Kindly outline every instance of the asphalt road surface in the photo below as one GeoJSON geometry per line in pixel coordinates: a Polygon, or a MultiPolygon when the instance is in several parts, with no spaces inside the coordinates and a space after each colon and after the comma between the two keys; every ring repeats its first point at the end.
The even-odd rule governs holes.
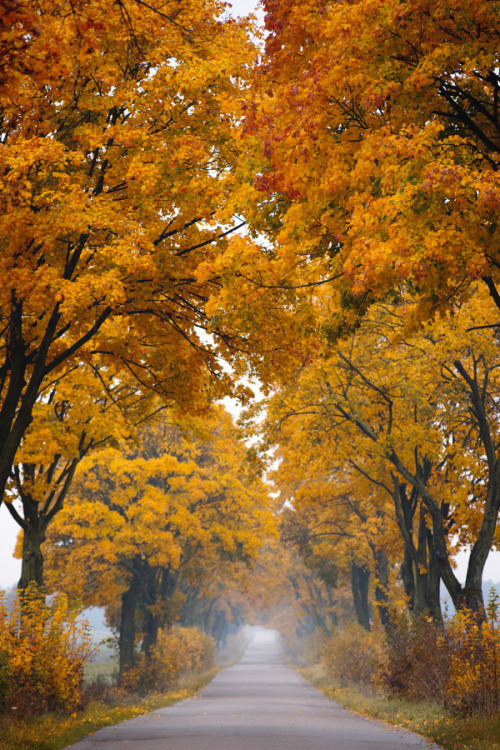
{"type": "Polygon", "coordinates": [[[299,675],[282,665],[272,632],[260,631],[239,663],[223,670],[196,697],[101,730],[72,746],[76,750],[375,750],[407,748],[437,750],[437,746],[409,732],[356,715],[330,701],[299,675]]]}

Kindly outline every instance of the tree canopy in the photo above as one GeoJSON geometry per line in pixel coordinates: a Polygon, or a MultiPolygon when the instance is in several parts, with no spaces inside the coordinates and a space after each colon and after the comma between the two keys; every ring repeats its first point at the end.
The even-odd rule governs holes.
{"type": "Polygon", "coordinates": [[[220,238],[238,225],[231,217],[224,227],[217,215],[231,189],[231,168],[238,150],[231,129],[231,101],[240,90],[242,73],[254,54],[244,22],[222,20],[223,6],[215,2],[145,3],[140,0],[65,2],[49,2],[8,3],[3,15],[4,74],[0,102],[2,157],[0,192],[3,208],[0,220],[1,247],[0,274],[9,281],[0,290],[0,495],[4,489],[15,455],[32,418],[33,407],[47,383],[74,362],[104,360],[117,372],[132,373],[139,383],[168,398],[194,405],[212,394],[228,392],[230,379],[221,366],[217,355],[228,354],[234,342],[214,325],[211,340],[202,334],[209,324],[204,305],[220,284],[216,273],[199,282],[197,268],[218,256],[220,238]]]}
{"type": "Polygon", "coordinates": [[[447,0],[437,3],[426,0],[358,0],[329,4],[319,1],[271,0],[266,1],[266,51],[254,77],[254,95],[248,107],[247,131],[258,134],[263,144],[263,167],[256,179],[257,188],[281,201],[280,229],[277,233],[277,261],[288,274],[289,283],[323,283],[329,278],[332,291],[332,333],[343,332],[372,302],[408,291],[420,300],[419,317],[425,318],[480,277],[499,306],[497,213],[499,204],[498,155],[500,151],[498,47],[500,28],[500,4],[483,0],[447,0]]]}
{"type": "Polygon", "coordinates": [[[398,607],[442,621],[438,587],[443,581],[455,606],[485,615],[481,586],[486,557],[498,540],[500,449],[498,390],[500,143],[500,3],[495,0],[304,0],[264,0],[266,32],[261,38],[250,20],[233,20],[220,0],[26,0],[0,3],[0,274],[5,281],[0,288],[0,498],[24,531],[23,585],[43,578],[43,543],[48,550],[48,585],[105,606],[121,632],[121,671],[133,662],[137,631],[148,654],[160,628],[179,619],[204,621],[220,633],[225,618],[260,608],[270,619],[296,618],[296,633],[335,629],[348,610],[367,631],[377,616],[388,629],[398,607]],[[217,403],[228,394],[250,401],[246,376],[257,377],[267,399],[252,427],[251,407],[237,428],[217,403]],[[472,549],[465,582],[452,568],[455,550],[472,549]],[[240,438],[243,425],[254,443],[245,446],[240,438]],[[295,601],[283,608],[283,591],[295,601]]]}

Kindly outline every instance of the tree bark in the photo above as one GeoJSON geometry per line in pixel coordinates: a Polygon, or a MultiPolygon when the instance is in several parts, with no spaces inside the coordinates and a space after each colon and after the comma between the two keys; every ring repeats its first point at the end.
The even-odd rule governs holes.
{"type": "Polygon", "coordinates": [[[389,597],[388,593],[389,581],[389,563],[387,557],[383,551],[377,549],[374,553],[376,564],[376,575],[375,600],[382,625],[387,634],[391,634],[394,628],[393,619],[389,604],[389,597]]]}
{"type": "Polygon", "coordinates": [[[136,608],[140,590],[140,583],[137,576],[133,575],[127,590],[122,596],[121,617],[119,643],[119,677],[121,678],[124,672],[134,665],[135,658],[136,608]]]}
{"type": "Polygon", "coordinates": [[[172,625],[170,620],[168,602],[174,594],[177,588],[178,576],[168,569],[152,568],[146,565],[143,569],[143,586],[142,593],[145,611],[144,636],[142,644],[142,650],[148,660],[151,654],[151,649],[157,642],[159,628],[172,625]]]}
{"type": "Polygon", "coordinates": [[[441,578],[439,570],[439,566],[434,551],[434,536],[431,530],[427,528],[427,542],[429,550],[427,581],[426,601],[428,611],[436,624],[443,625],[443,618],[440,597],[440,588],[441,578]]]}
{"type": "Polygon", "coordinates": [[[404,545],[404,557],[400,571],[400,576],[403,583],[403,587],[408,601],[408,607],[410,611],[413,611],[415,606],[415,582],[414,575],[413,560],[406,544],[404,545]]]}
{"type": "Polygon", "coordinates": [[[370,576],[370,571],[367,565],[359,565],[353,560],[351,567],[351,586],[353,597],[354,605],[358,622],[360,626],[369,631],[371,630],[370,622],[369,605],[368,596],[370,576]]]}
{"type": "Polygon", "coordinates": [[[44,561],[41,546],[45,539],[45,529],[39,518],[32,518],[30,524],[26,525],[23,531],[22,560],[21,576],[18,585],[18,590],[23,591],[28,587],[30,583],[34,583],[38,586],[43,589],[44,585],[44,561]]]}

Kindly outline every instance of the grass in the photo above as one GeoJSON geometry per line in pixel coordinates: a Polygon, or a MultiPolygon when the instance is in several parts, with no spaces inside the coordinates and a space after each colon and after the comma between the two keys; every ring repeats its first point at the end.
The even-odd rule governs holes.
{"type": "Polygon", "coordinates": [[[195,675],[186,675],[175,689],[166,693],[150,696],[144,699],[136,699],[133,703],[129,700],[122,705],[110,706],[94,700],[83,712],[75,713],[69,717],[61,717],[52,715],[19,719],[15,717],[0,717],[0,747],[4,750],[61,750],[99,729],[177,702],[193,696],[212,679],[218,670],[214,668],[204,673],[195,675]]]}
{"type": "Polygon", "coordinates": [[[425,702],[414,702],[401,699],[389,698],[352,688],[340,687],[319,666],[303,668],[299,670],[303,676],[328,697],[356,713],[363,714],[412,731],[429,739],[447,750],[500,750],[500,714],[492,717],[476,716],[456,716],[436,704],[425,702]]]}

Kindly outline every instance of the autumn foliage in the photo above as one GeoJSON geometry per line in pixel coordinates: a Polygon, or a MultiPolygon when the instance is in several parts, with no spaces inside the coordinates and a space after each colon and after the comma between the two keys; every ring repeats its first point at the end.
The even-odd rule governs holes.
{"type": "Polygon", "coordinates": [[[214,649],[215,645],[213,638],[196,629],[177,626],[169,630],[160,629],[156,643],[152,648],[149,660],[142,653],[137,663],[123,674],[120,683],[121,690],[142,693],[166,691],[174,686],[179,678],[186,673],[195,673],[207,670],[213,666],[214,649]]]}
{"type": "Polygon", "coordinates": [[[65,2],[43,2],[2,4],[3,84],[0,92],[2,161],[0,179],[2,247],[0,273],[10,281],[0,290],[0,488],[2,495],[18,449],[31,422],[35,404],[67,371],[83,362],[106,369],[106,378],[133,378],[141,387],[194,408],[206,402],[207,393],[226,395],[231,383],[217,356],[233,351],[238,334],[213,325],[211,342],[200,336],[210,325],[204,306],[220,284],[217,272],[198,280],[199,268],[212,265],[224,247],[223,237],[242,222],[218,217],[231,190],[231,171],[238,149],[232,130],[232,99],[239,94],[242,69],[254,55],[244,22],[224,22],[219,2],[143,3],[138,0],[65,2]]]}
{"type": "Polygon", "coordinates": [[[352,625],[324,639],[320,654],[325,670],[341,685],[354,686],[363,690],[376,690],[382,694],[417,701],[436,702],[457,714],[471,714],[494,715],[500,707],[500,633],[496,617],[481,623],[470,612],[459,614],[445,622],[444,628],[426,617],[412,618],[401,612],[390,635],[379,632],[370,633],[352,625]]]}
{"type": "Polygon", "coordinates": [[[474,713],[491,715],[498,711],[500,704],[500,682],[499,678],[500,652],[500,632],[495,618],[488,622],[478,622],[471,612],[458,614],[447,622],[443,630],[424,618],[413,621],[403,618],[399,620],[392,638],[388,639],[374,679],[379,688],[390,694],[437,702],[458,713],[470,714],[474,713]]]}
{"type": "Polygon", "coordinates": [[[500,544],[500,336],[499,165],[500,143],[500,3],[496,0],[264,0],[266,33],[261,49],[250,20],[232,20],[220,0],[26,0],[0,1],[0,277],[0,498],[22,530],[23,600],[12,613],[0,612],[0,694],[6,711],[73,711],[77,705],[89,640],[64,596],[45,603],[30,581],[104,608],[119,640],[121,685],[127,692],[168,689],[185,669],[204,669],[230,626],[259,619],[282,630],[290,647],[320,633],[325,663],[343,681],[370,682],[393,694],[435,698],[457,710],[493,712],[499,707],[500,644],[496,613],[485,608],[481,583],[488,553],[500,544]],[[252,394],[243,377],[258,378],[266,400],[244,412],[237,427],[219,402],[231,394],[247,406],[252,394]],[[459,615],[447,622],[439,599],[443,583],[459,615]],[[455,553],[470,549],[465,581],[454,570],[455,553]]]}
{"type": "Polygon", "coordinates": [[[498,619],[493,613],[489,622],[480,623],[469,613],[462,613],[455,618],[447,633],[448,647],[452,654],[447,690],[447,704],[459,712],[493,715],[500,709],[500,632],[498,619]]]}
{"type": "Polygon", "coordinates": [[[274,520],[268,507],[268,495],[262,480],[251,473],[245,462],[245,449],[227,412],[220,408],[201,419],[182,419],[161,413],[154,422],[138,433],[137,443],[102,450],[82,464],[66,506],[60,513],[49,536],[49,582],[52,587],[82,598],[85,604],[109,607],[120,635],[120,672],[127,671],[134,663],[139,645],[147,659],[152,659],[160,629],[167,630],[180,617],[191,586],[196,589],[200,600],[218,577],[218,570],[239,563],[251,565],[263,541],[274,529],[274,520]]]}
{"type": "Polygon", "coordinates": [[[345,330],[373,301],[408,290],[419,299],[424,317],[466,288],[472,279],[483,278],[498,305],[497,213],[499,204],[498,157],[500,150],[498,108],[499,75],[498,71],[499,5],[485,0],[447,0],[437,3],[426,0],[355,0],[327,5],[321,1],[267,0],[266,5],[267,49],[255,78],[255,92],[247,118],[247,131],[260,133],[266,165],[256,180],[258,190],[280,199],[276,262],[288,270],[288,283],[332,281],[332,331],[345,330]]]}
{"type": "Polygon", "coordinates": [[[372,685],[376,674],[382,652],[381,648],[383,641],[380,631],[370,633],[358,625],[352,624],[341,631],[324,639],[321,647],[320,658],[326,669],[341,685],[354,686],[365,688],[372,685]]]}
{"type": "Polygon", "coordinates": [[[0,596],[0,711],[5,712],[15,711],[19,715],[44,713],[48,711],[70,713],[78,708],[81,700],[84,668],[92,652],[90,634],[85,622],[80,619],[81,608],[69,604],[65,596],[56,597],[50,604],[45,604],[43,594],[33,585],[16,599],[12,610],[8,612],[5,595],[0,596]]]}

